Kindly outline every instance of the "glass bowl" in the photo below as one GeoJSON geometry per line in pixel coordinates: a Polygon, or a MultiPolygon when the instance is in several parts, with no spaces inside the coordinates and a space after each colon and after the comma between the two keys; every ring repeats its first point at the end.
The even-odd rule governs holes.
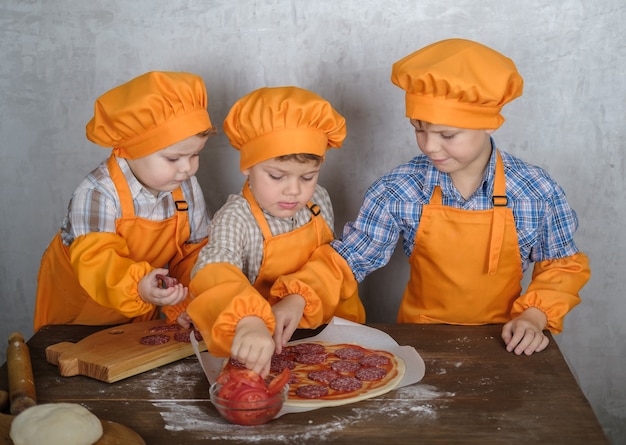
{"type": "Polygon", "coordinates": [[[279,392],[270,396],[266,400],[248,401],[234,401],[217,396],[221,388],[221,384],[214,382],[210,388],[210,397],[211,401],[222,417],[232,423],[240,425],[260,425],[268,422],[274,418],[282,408],[283,404],[288,397],[289,385],[287,385],[279,392]]]}

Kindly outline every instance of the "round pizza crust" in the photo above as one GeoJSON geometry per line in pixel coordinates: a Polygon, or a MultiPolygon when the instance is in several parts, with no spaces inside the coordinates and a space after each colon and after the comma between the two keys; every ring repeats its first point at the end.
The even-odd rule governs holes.
{"type": "Polygon", "coordinates": [[[91,445],[98,441],[103,435],[102,421],[87,409],[79,404],[69,403],[50,403],[33,406],[25,410],[15,417],[11,424],[10,437],[15,445],[91,445]]]}
{"type": "MultiPolygon", "coordinates": [[[[371,349],[354,343],[338,345],[342,347],[352,346],[366,350],[373,353],[379,353],[390,358],[392,363],[391,371],[396,373],[379,387],[376,382],[363,382],[365,389],[354,391],[350,393],[346,393],[345,397],[332,399],[288,399],[285,403],[286,406],[313,408],[317,408],[337,406],[353,403],[382,395],[396,388],[405,375],[406,367],[404,362],[401,358],[390,352],[371,349]]],[[[290,343],[288,345],[294,345],[300,343],[315,343],[322,344],[326,349],[330,348],[335,349],[337,345],[325,342],[315,341],[312,342],[305,339],[301,341],[290,343]]]]}

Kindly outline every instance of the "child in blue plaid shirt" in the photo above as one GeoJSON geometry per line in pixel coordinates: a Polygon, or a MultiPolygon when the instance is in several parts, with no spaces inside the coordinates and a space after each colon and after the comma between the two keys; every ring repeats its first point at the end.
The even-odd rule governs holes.
{"type": "Polygon", "coordinates": [[[499,53],[478,43],[461,39],[451,39],[432,44],[394,63],[391,81],[406,92],[406,111],[422,154],[381,177],[368,189],[357,219],[345,226],[342,239],[318,250],[305,271],[281,278],[275,287],[286,289],[314,285],[315,275],[337,273],[341,258],[348,263],[354,276],[342,279],[361,281],[370,273],[387,264],[401,236],[404,250],[410,262],[410,277],[397,315],[400,323],[440,323],[474,325],[492,323],[504,323],[502,335],[507,351],[528,355],[543,350],[549,343],[543,329],[556,333],[561,332],[564,316],[580,302],[579,291],[589,279],[590,271],[587,256],[578,250],[573,239],[578,223],[575,212],[569,206],[562,188],[541,168],[528,164],[497,148],[491,134],[505,121],[500,112],[502,106],[522,94],[523,81],[513,62],[499,53]],[[521,283],[524,272],[532,262],[534,267],[531,283],[522,295],[521,283]]]}

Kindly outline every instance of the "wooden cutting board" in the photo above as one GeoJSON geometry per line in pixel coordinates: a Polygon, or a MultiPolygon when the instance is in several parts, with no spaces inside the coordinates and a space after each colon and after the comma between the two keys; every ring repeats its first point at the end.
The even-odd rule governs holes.
{"type": "MultiPolygon", "coordinates": [[[[190,356],[194,354],[191,343],[177,340],[175,336],[191,332],[174,325],[167,325],[163,319],[144,322],[125,324],[100,331],[85,338],[78,343],[64,342],[52,345],[46,348],[46,358],[49,363],[58,365],[61,376],[83,375],[105,382],[112,383],[123,379],[190,356]],[[141,342],[143,337],[155,335],[168,336],[170,340],[163,344],[155,345],[146,345],[141,342]],[[164,330],[169,326],[172,330],[164,330]]],[[[202,340],[199,344],[201,352],[207,349],[202,340]]]]}

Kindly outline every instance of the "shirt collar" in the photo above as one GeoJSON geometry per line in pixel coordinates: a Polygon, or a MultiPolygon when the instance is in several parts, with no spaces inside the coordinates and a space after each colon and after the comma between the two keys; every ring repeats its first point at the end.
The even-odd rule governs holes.
{"type": "Polygon", "coordinates": [[[492,148],[491,153],[490,159],[486,169],[483,175],[483,180],[481,186],[484,194],[491,196],[493,192],[495,180],[495,169],[497,156],[496,153],[496,148],[494,140],[490,136],[490,143],[492,148]]]}
{"type": "Polygon", "coordinates": [[[117,157],[117,160],[123,174],[128,184],[133,200],[137,199],[140,196],[147,198],[155,202],[159,202],[167,196],[171,194],[171,192],[160,192],[156,197],[148,190],[147,190],[135,176],[130,167],[126,159],[117,157]]]}

